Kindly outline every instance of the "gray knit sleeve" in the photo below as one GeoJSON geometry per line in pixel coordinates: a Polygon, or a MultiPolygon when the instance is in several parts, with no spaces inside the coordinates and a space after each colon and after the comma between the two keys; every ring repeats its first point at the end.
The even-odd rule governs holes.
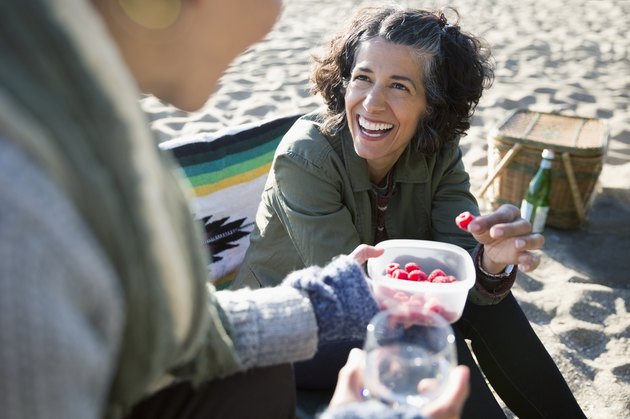
{"type": "Polygon", "coordinates": [[[367,324],[378,309],[366,281],[362,268],[349,257],[342,255],[323,267],[312,267],[292,272],[279,286],[254,290],[247,288],[234,291],[219,291],[217,295],[220,305],[228,319],[233,340],[243,368],[306,360],[314,356],[318,344],[343,339],[364,339],[367,324]]]}
{"type": "Polygon", "coordinates": [[[109,386],[124,321],[122,296],[113,272],[79,218],[59,191],[21,152],[0,140],[0,343],[0,416],[4,419],[97,419],[101,417],[109,386]]]}
{"type": "Polygon", "coordinates": [[[233,291],[217,291],[218,301],[230,323],[229,329],[243,369],[293,362],[309,359],[315,354],[317,346],[317,323],[309,300],[293,288],[280,286],[273,288],[265,288],[253,290],[246,288],[233,291]]]}

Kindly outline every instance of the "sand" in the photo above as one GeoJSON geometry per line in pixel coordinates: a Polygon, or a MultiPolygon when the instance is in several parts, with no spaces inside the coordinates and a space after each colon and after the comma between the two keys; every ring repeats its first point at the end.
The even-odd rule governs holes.
{"type": "MultiPolygon", "coordinates": [[[[630,243],[630,36],[630,0],[453,0],[450,4],[458,8],[462,16],[461,25],[464,30],[483,36],[491,44],[497,67],[495,83],[479,103],[469,134],[461,143],[474,191],[479,189],[487,175],[488,134],[515,108],[602,119],[610,127],[610,140],[606,158],[584,228],[570,230],[546,228],[541,267],[530,274],[520,273],[513,291],[548,350],[556,361],[589,418],[630,418],[630,243]]],[[[311,53],[330,35],[361,1],[335,0],[285,0],[285,9],[274,29],[265,39],[238,58],[227,72],[215,94],[199,112],[183,113],[151,97],[144,97],[141,102],[161,140],[203,132],[213,132],[226,127],[291,114],[308,112],[321,104],[320,98],[308,95],[308,79],[311,53]]],[[[405,1],[410,6],[429,7],[448,4],[442,1],[405,1]]],[[[482,209],[488,210],[487,197],[479,197],[482,209]]]]}

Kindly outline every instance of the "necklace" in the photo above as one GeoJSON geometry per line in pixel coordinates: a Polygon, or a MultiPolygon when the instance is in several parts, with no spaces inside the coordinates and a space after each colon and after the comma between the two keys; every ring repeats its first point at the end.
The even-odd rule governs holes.
{"type": "Polygon", "coordinates": [[[393,193],[394,187],[393,174],[391,170],[387,175],[384,185],[381,186],[377,185],[373,185],[373,190],[376,195],[376,204],[375,243],[378,243],[389,238],[385,226],[385,213],[388,208],[389,201],[393,193]]]}

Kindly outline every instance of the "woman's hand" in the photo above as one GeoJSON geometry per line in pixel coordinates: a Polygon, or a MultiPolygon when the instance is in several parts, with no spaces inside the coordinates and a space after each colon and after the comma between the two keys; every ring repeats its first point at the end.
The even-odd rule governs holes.
{"type": "Polygon", "coordinates": [[[464,405],[470,391],[470,371],[468,367],[464,365],[459,365],[450,372],[448,381],[444,390],[436,399],[428,403],[422,410],[425,415],[432,419],[458,419],[461,417],[464,405]]]}
{"type": "Polygon", "coordinates": [[[365,364],[365,351],[354,347],[350,352],[346,364],[339,370],[337,385],[328,407],[338,407],[349,403],[362,401],[363,399],[361,394],[363,386],[363,368],[365,364]]]}
{"type": "Polygon", "coordinates": [[[544,243],[544,235],[532,233],[532,225],[521,217],[519,209],[513,205],[504,204],[495,211],[486,215],[476,217],[469,225],[468,231],[472,233],[476,240],[484,245],[482,267],[485,271],[495,274],[503,271],[508,264],[518,264],[520,270],[526,272],[534,269],[540,264],[540,258],[534,251],[540,249],[544,243]]]}
{"type": "MultiPolygon", "coordinates": [[[[469,393],[469,368],[460,364],[451,373],[447,384],[441,395],[422,409],[421,413],[433,419],[456,419],[461,417],[462,410],[469,393]]],[[[332,408],[355,402],[359,402],[363,400],[361,393],[363,386],[363,368],[365,361],[365,352],[356,348],[351,350],[347,362],[340,371],[336,389],[329,405],[332,408]]]]}
{"type": "Polygon", "coordinates": [[[364,244],[361,244],[351,252],[349,256],[355,260],[359,265],[363,265],[369,258],[377,257],[383,255],[384,249],[364,244]]]}

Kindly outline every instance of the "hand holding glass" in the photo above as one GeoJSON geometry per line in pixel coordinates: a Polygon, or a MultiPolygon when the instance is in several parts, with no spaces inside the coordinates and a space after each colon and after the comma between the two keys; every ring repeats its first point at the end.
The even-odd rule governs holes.
{"type": "Polygon", "coordinates": [[[430,311],[416,312],[411,315],[397,313],[389,309],[378,313],[369,324],[364,349],[366,353],[366,362],[364,374],[363,396],[376,399],[393,406],[409,405],[420,408],[437,397],[443,389],[452,368],[456,366],[457,360],[454,333],[449,323],[439,315],[430,311]]]}

